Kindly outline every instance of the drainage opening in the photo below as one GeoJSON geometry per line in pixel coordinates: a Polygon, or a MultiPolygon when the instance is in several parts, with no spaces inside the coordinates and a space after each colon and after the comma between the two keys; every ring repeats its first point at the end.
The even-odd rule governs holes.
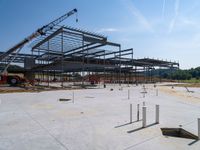
{"type": "Polygon", "coordinates": [[[161,128],[162,134],[166,136],[178,137],[181,138],[193,139],[197,139],[199,138],[195,135],[181,128],[161,128]]]}
{"type": "Polygon", "coordinates": [[[60,98],[59,101],[71,101],[71,99],[60,98]]]}

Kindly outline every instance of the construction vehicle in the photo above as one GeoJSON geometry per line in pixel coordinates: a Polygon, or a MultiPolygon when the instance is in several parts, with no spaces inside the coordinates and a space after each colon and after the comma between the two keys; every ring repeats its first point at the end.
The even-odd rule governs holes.
{"type": "Polygon", "coordinates": [[[91,85],[98,84],[100,81],[100,76],[96,75],[90,75],[88,76],[89,80],[89,81],[91,85]]]}
{"type": "Polygon", "coordinates": [[[19,84],[27,82],[27,80],[26,79],[21,77],[17,75],[1,75],[0,78],[0,84],[8,84],[12,86],[15,86],[19,84]]]}
{"type": "MultiPolygon", "coordinates": [[[[53,29],[53,27],[57,25],[63,21],[70,16],[76,13],[77,13],[77,9],[74,9],[72,10],[58,18],[46,25],[40,28],[33,33],[29,36],[20,42],[9,49],[4,53],[1,55],[0,56],[0,62],[2,62],[11,54],[15,54],[13,58],[6,66],[1,73],[0,78],[0,84],[3,83],[9,83],[13,85],[14,84],[22,83],[22,81],[26,81],[20,77],[16,75],[17,76],[8,76],[7,74],[7,70],[9,66],[13,61],[16,57],[20,51],[24,46],[26,44],[37,37],[42,35],[46,35],[47,32],[53,29]]],[[[76,22],[78,22],[78,20],[76,17],[76,22]]]]}

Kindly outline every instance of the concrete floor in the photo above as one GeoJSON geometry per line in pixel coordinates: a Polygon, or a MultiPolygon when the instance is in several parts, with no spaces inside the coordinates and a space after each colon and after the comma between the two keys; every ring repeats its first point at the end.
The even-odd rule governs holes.
{"type": "MultiPolygon", "coordinates": [[[[173,89],[171,87],[157,86],[155,89],[153,85],[145,85],[147,92],[144,99],[142,93],[142,86],[129,86],[123,85],[123,90],[118,90],[121,88],[116,85],[110,85],[103,89],[97,89],[52,91],[37,93],[22,93],[0,94],[0,150],[88,150],[153,150],[157,149],[164,150],[186,150],[190,149],[195,150],[200,150],[200,141],[189,139],[163,136],[161,132],[160,128],[165,127],[171,127],[175,128],[181,125],[183,129],[197,135],[197,118],[200,118],[200,90],[197,88],[193,88],[194,93],[187,92],[185,88],[177,87],[173,89]],[[160,104],[160,124],[153,125],[146,128],[141,129],[142,125],[142,121],[136,122],[136,108],[137,104],[142,104],[145,100],[147,109],[147,125],[155,124],[155,105],[160,104]],[[131,103],[133,106],[133,123],[129,124],[130,120],[129,109],[131,103]],[[59,98],[67,98],[72,99],[74,91],[74,104],[72,101],[64,102],[59,101],[59,98]],[[130,99],[128,99],[128,90],[130,90],[130,99]],[[158,89],[158,96],[156,96],[156,89],[158,89]],[[115,90],[110,91],[111,87],[115,90]]],[[[140,120],[142,114],[140,108],[140,120]]]]}

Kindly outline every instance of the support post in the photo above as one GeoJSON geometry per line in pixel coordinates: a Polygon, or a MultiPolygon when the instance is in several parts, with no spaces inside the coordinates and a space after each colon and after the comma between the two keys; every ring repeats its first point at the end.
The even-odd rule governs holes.
{"type": "Polygon", "coordinates": [[[64,86],[63,81],[64,83],[64,63],[63,65],[64,61],[64,43],[63,36],[64,36],[62,31],[61,38],[61,54],[62,52],[61,61],[61,85],[62,89],[64,86]]]}
{"type": "Polygon", "coordinates": [[[132,123],[132,104],[130,104],[130,123],[132,123]]]}
{"type": "MultiPolygon", "coordinates": [[[[47,48],[48,46],[48,65],[50,63],[49,60],[50,59],[49,48],[50,44],[48,39],[47,45],[48,44],[47,48]]],[[[50,86],[50,82],[49,73],[49,69],[47,72],[48,81],[47,79],[48,84],[48,88],[50,86]]]]}
{"type": "Polygon", "coordinates": [[[139,121],[139,104],[137,104],[137,121],[139,121]]]}
{"type": "Polygon", "coordinates": [[[119,47],[119,57],[120,61],[119,68],[120,69],[119,72],[119,84],[121,87],[121,44],[119,47]]]}
{"type": "Polygon", "coordinates": [[[158,124],[159,124],[159,105],[156,105],[156,109],[155,114],[156,112],[155,116],[156,114],[155,123],[158,124]]]}
{"type": "Polygon", "coordinates": [[[198,118],[198,138],[200,141],[200,118],[198,118]]]}
{"type": "Polygon", "coordinates": [[[142,108],[142,127],[145,128],[146,126],[146,108],[148,107],[144,106],[142,108]]]}
{"type": "Polygon", "coordinates": [[[143,106],[145,106],[145,102],[143,102],[143,106]]]}

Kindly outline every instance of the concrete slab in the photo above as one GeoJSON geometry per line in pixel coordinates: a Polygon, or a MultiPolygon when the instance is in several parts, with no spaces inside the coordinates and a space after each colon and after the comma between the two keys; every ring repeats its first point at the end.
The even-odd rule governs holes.
{"type": "Polygon", "coordinates": [[[145,85],[147,92],[144,99],[142,92],[143,85],[136,86],[134,85],[122,85],[122,89],[117,85],[107,85],[107,88],[96,89],[51,91],[38,93],[22,93],[0,94],[0,150],[25,150],[29,149],[33,150],[37,149],[44,150],[54,149],[59,150],[100,150],[104,149],[113,150],[131,150],[135,149],[150,150],[159,149],[164,150],[191,149],[195,150],[200,149],[200,142],[195,140],[163,136],[160,129],[162,127],[181,127],[197,136],[197,120],[200,116],[200,90],[197,88],[190,89],[196,91],[193,93],[188,93],[184,88],[178,87],[174,88],[158,85],[155,89],[152,84],[145,85]],[[137,104],[140,104],[140,120],[142,116],[141,109],[143,101],[147,107],[147,128],[142,128],[142,121],[137,121],[137,104]],[[160,105],[160,124],[155,124],[155,104],[160,105]],[[133,107],[133,123],[130,124],[130,103],[133,107]],[[60,98],[72,99],[74,93],[75,101],[59,101],[60,98]],[[128,89],[130,92],[130,99],[128,99],[128,89]],[[158,96],[155,94],[158,89],[158,96]],[[113,91],[109,91],[112,87],[113,91]]]}

